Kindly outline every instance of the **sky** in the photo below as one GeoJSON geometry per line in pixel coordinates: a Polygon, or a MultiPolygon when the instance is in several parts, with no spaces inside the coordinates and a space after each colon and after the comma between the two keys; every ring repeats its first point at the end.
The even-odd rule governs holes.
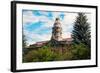
{"type": "MultiPolygon", "coordinates": [[[[25,35],[27,42],[28,45],[33,44],[37,42],[50,40],[52,35],[52,28],[54,24],[55,19],[58,17],[60,18],[62,29],[62,38],[71,38],[71,31],[72,33],[74,23],[77,16],[77,13],[69,12],[63,12],[59,11],[61,12],[52,11],[48,11],[32,10],[24,10],[22,11],[23,15],[23,34],[25,35]]],[[[88,19],[89,24],[91,21],[91,16],[90,14],[86,14],[88,19]]]]}

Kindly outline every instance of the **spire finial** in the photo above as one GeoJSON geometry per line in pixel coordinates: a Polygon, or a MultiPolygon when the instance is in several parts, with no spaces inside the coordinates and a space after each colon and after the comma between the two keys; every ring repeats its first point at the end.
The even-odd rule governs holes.
{"type": "Polygon", "coordinates": [[[56,20],[60,20],[59,16],[58,18],[57,16],[56,20]]]}

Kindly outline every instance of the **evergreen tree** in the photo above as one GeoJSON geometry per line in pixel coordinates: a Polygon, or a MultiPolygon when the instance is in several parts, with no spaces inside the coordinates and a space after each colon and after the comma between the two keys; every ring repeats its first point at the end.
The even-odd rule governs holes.
{"type": "Polygon", "coordinates": [[[85,13],[78,13],[78,17],[77,15],[75,22],[74,23],[74,30],[72,32],[72,36],[74,40],[74,42],[78,44],[79,43],[84,43],[84,44],[88,46],[86,47],[90,47],[91,45],[91,41],[90,36],[91,38],[90,33],[90,24],[86,21],[88,21],[87,16],[86,17],[85,13]]]}
{"type": "MultiPolygon", "coordinates": [[[[28,49],[26,48],[27,44],[26,40],[27,42],[26,37],[23,33],[22,35],[22,44],[23,50],[22,48],[23,53],[22,51],[23,55],[23,58],[25,54],[26,55],[28,53],[28,49]]],[[[24,60],[24,58],[22,59],[24,60]]]]}
{"type": "Polygon", "coordinates": [[[23,41],[23,47],[24,49],[27,45],[27,43],[26,40],[27,42],[25,35],[24,34],[22,35],[23,41]]]}

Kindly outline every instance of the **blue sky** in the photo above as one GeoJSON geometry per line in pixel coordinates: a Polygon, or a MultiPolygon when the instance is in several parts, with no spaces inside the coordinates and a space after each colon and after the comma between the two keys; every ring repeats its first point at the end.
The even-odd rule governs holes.
{"type": "MultiPolygon", "coordinates": [[[[57,16],[58,17],[59,17],[61,21],[62,27],[62,37],[65,38],[69,38],[71,37],[71,33],[73,29],[73,24],[77,15],[77,13],[73,13],[61,12],[48,11],[32,10],[23,10],[23,31],[25,32],[23,32],[26,37],[28,45],[29,44],[33,44],[37,42],[42,41],[50,40],[52,33],[52,29],[54,22],[57,16]]],[[[90,16],[88,13],[87,17],[88,15],[89,22],[90,20],[90,16]]]]}

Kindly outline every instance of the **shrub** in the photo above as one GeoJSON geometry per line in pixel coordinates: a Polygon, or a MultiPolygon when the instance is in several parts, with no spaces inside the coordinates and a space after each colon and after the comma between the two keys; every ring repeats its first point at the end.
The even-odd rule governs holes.
{"type": "Polygon", "coordinates": [[[90,59],[91,55],[90,54],[90,48],[89,48],[85,45],[82,43],[78,44],[72,44],[70,47],[72,48],[70,50],[66,49],[65,49],[63,53],[61,50],[61,48],[55,48],[48,46],[44,46],[40,48],[37,50],[33,50],[29,51],[25,56],[24,55],[23,62],[36,62],[51,61],[56,61],[71,60],[79,60],[86,59],[90,59]]]}
{"type": "Polygon", "coordinates": [[[44,46],[38,49],[39,50],[34,50],[30,51],[26,56],[25,54],[24,61],[25,62],[37,62],[48,61],[52,61],[56,59],[57,59],[57,54],[56,54],[52,51],[51,50],[48,46],[44,46]]]}
{"type": "Polygon", "coordinates": [[[89,59],[90,57],[90,48],[89,48],[85,45],[82,43],[78,44],[73,44],[72,49],[73,59],[89,59]]]}
{"type": "Polygon", "coordinates": [[[23,56],[23,62],[32,62],[34,56],[35,56],[39,53],[35,50],[31,50],[33,51],[29,51],[26,55],[23,56]]]}
{"type": "Polygon", "coordinates": [[[52,61],[54,56],[52,51],[49,49],[43,48],[41,48],[36,52],[39,53],[34,56],[33,55],[33,60],[34,62],[36,58],[38,61],[52,61]]]}
{"type": "Polygon", "coordinates": [[[63,59],[66,60],[72,60],[73,56],[72,52],[70,51],[65,53],[64,52],[63,59]]]}

